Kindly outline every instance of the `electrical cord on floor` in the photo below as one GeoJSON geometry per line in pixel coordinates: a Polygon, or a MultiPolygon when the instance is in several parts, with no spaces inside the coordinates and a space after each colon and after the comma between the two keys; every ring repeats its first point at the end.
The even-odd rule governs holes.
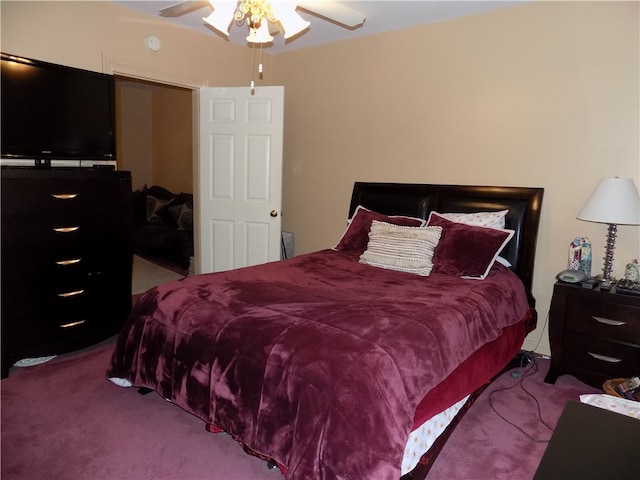
{"type": "Polygon", "coordinates": [[[519,378],[517,383],[508,387],[501,388],[491,391],[489,397],[489,403],[493,411],[504,421],[518,430],[531,440],[535,442],[544,443],[548,443],[551,439],[537,439],[533,437],[526,432],[519,426],[505,418],[504,416],[499,413],[493,403],[493,398],[494,394],[510,390],[519,385],[522,390],[535,401],[537,406],[538,416],[540,423],[553,432],[554,428],[550,427],[542,418],[540,404],[536,397],[524,387],[524,379],[536,373],[538,368],[537,362],[533,352],[526,352],[522,357],[520,368],[523,368],[525,360],[529,360],[528,365],[530,365],[519,378]]]}
{"type": "Polygon", "coordinates": [[[541,330],[540,336],[536,344],[530,351],[535,352],[540,344],[542,339],[544,335],[545,329],[547,325],[549,317],[549,313],[547,312],[544,323],[541,330]]]}

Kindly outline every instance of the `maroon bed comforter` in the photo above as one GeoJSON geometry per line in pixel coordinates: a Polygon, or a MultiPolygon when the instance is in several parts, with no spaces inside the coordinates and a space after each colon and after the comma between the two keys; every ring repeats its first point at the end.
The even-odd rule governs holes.
{"type": "Polygon", "coordinates": [[[502,328],[522,320],[529,310],[523,286],[512,272],[497,264],[485,281],[465,280],[439,274],[423,277],[366,266],[339,252],[326,250],[279,262],[220,273],[195,276],[156,287],[141,296],[119,338],[107,376],[126,379],[136,386],[147,386],[185,410],[229,432],[255,452],[275,459],[290,480],[331,479],[399,479],[403,452],[418,402],[476,349],[500,335],[502,328]]]}

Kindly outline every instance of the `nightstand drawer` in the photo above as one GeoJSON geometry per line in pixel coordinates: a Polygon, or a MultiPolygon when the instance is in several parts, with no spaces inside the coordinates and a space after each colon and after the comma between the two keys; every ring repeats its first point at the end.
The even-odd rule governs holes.
{"type": "Polygon", "coordinates": [[[637,376],[640,365],[640,347],[611,342],[598,338],[571,333],[568,333],[564,347],[565,352],[563,356],[565,365],[569,367],[591,371],[609,378],[637,376]]]}
{"type": "Polygon", "coordinates": [[[612,340],[617,340],[640,345],[640,308],[629,305],[592,301],[583,298],[573,297],[568,297],[566,314],[565,327],[568,332],[574,332],[597,337],[601,337],[612,340]]]}

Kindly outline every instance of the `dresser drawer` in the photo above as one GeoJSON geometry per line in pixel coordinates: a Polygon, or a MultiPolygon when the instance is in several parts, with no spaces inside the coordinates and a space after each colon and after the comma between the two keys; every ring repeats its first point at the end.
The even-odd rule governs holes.
{"type": "Polygon", "coordinates": [[[591,371],[609,378],[628,377],[637,375],[640,364],[640,346],[636,346],[609,341],[593,337],[570,333],[567,337],[564,347],[563,363],[568,367],[591,371]]]}
{"type": "Polygon", "coordinates": [[[7,290],[8,295],[5,301],[5,313],[11,316],[14,321],[7,325],[7,333],[15,344],[21,348],[41,343],[68,339],[79,335],[108,328],[118,320],[123,321],[127,312],[122,310],[124,303],[119,298],[112,300],[105,298],[103,292],[96,290],[90,283],[85,286],[67,286],[57,288],[52,292],[42,288],[27,290],[23,288],[12,288],[7,290]],[[38,302],[32,302],[33,297],[38,298],[38,302]]]}
{"type": "Polygon", "coordinates": [[[3,286],[22,286],[50,291],[53,286],[60,285],[69,285],[74,282],[90,280],[95,282],[101,274],[111,276],[120,272],[127,272],[130,268],[131,261],[127,258],[123,258],[118,249],[118,245],[115,241],[113,245],[104,245],[104,248],[96,249],[91,245],[73,244],[66,248],[61,248],[56,251],[36,251],[27,262],[24,254],[11,254],[2,256],[2,264],[1,277],[3,286]]]}
{"type": "Polygon", "coordinates": [[[43,179],[44,180],[4,182],[2,194],[3,205],[2,214],[11,216],[38,215],[45,215],[58,214],[62,212],[91,214],[112,209],[114,207],[103,199],[115,198],[119,194],[120,185],[118,181],[107,182],[83,179],[82,181],[66,182],[43,179]]]}
{"type": "Polygon", "coordinates": [[[616,303],[594,301],[587,299],[575,297],[568,297],[565,327],[566,331],[614,340],[622,341],[640,346],[640,307],[616,303]]]}
{"type": "Polygon", "coordinates": [[[63,218],[33,216],[22,220],[17,217],[3,217],[3,228],[7,228],[12,234],[3,239],[3,251],[28,254],[57,251],[61,248],[69,248],[74,245],[95,248],[99,248],[111,239],[118,238],[118,231],[123,229],[123,221],[112,214],[108,214],[101,217],[89,218],[73,215],[68,215],[63,218]]]}

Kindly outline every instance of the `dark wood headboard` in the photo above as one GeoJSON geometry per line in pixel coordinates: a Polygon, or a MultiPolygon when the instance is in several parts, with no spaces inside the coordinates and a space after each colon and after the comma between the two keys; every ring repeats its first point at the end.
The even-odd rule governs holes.
{"type": "Polygon", "coordinates": [[[536,246],[544,188],[516,187],[412,184],[355,182],[349,212],[350,219],[358,205],[389,215],[405,215],[427,219],[431,211],[446,213],[509,210],[505,220],[506,224],[505,228],[514,230],[515,234],[500,255],[505,258],[512,264],[511,269],[520,277],[526,288],[532,302],[534,298],[531,294],[536,246]]]}

